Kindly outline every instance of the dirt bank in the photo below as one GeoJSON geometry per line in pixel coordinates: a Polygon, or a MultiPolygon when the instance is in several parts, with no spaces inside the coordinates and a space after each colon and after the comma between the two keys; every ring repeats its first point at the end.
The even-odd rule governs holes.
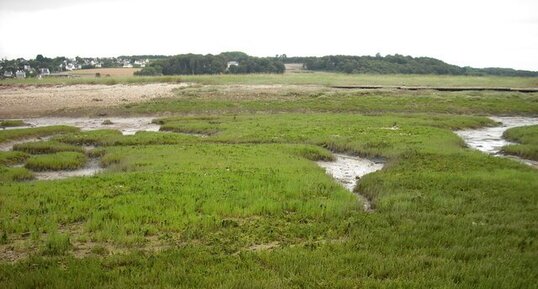
{"type": "Polygon", "coordinates": [[[155,84],[133,85],[79,85],[40,87],[35,86],[23,87],[10,86],[0,87],[0,118],[16,118],[35,117],[49,115],[53,112],[57,111],[81,108],[102,107],[107,107],[131,103],[135,103],[157,98],[172,96],[172,89],[185,86],[188,84],[179,84],[153,83],[155,84]]]}

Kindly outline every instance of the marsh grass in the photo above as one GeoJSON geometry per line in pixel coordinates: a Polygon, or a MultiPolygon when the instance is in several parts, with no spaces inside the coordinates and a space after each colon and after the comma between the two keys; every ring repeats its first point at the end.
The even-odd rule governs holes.
{"type": "Polygon", "coordinates": [[[7,167],[0,165],[0,181],[3,182],[20,181],[24,181],[33,179],[33,177],[32,173],[25,168],[19,167],[7,167]]]}
{"type": "Polygon", "coordinates": [[[35,171],[44,171],[67,170],[74,170],[83,167],[87,161],[87,157],[83,153],[75,152],[59,152],[43,155],[36,155],[29,158],[25,164],[25,168],[35,171]]]}
{"type": "Polygon", "coordinates": [[[77,132],[80,130],[74,127],[66,126],[47,126],[49,127],[27,128],[16,129],[6,130],[0,130],[0,142],[2,142],[27,138],[38,137],[42,137],[57,134],[77,132]]]}
{"type": "Polygon", "coordinates": [[[91,146],[121,146],[130,145],[175,144],[187,142],[199,141],[198,137],[186,135],[169,133],[147,132],[142,131],[138,132],[134,135],[123,136],[118,130],[95,130],[76,133],[66,134],[53,138],[54,141],[78,146],[82,145],[91,146]]]}
{"type": "Polygon", "coordinates": [[[47,154],[61,152],[69,151],[74,152],[84,152],[83,148],[78,146],[61,143],[53,141],[42,141],[38,142],[31,142],[13,145],[13,151],[19,151],[31,154],[47,154]]]}
{"type": "Polygon", "coordinates": [[[43,246],[41,254],[51,256],[63,255],[72,247],[71,244],[70,239],[68,235],[62,234],[55,232],[51,232],[48,236],[43,246]]]}
{"type": "Polygon", "coordinates": [[[322,112],[371,114],[390,113],[483,114],[499,115],[516,113],[530,115],[535,115],[538,110],[538,93],[492,92],[475,91],[467,92],[412,91],[406,92],[391,90],[372,91],[368,90],[339,90],[320,87],[312,87],[306,88],[298,86],[243,87],[239,86],[221,87],[216,85],[212,86],[191,87],[176,90],[176,97],[158,99],[117,108],[116,111],[126,113],[159,113],[166,112],[190,114],[237,114],[259,112],[271,113],[280,112],[322,112]]]}
{"type": "Polygon", "coordinates": [[[0,128],[3,127],[13,127],[24,126],[28,125],[22,120],[15,119],[11,120],[0,120],[0,128]]]}
{"type": "Polygon", "coordinates": [[[0,165],[6,165],[6,166],[19,164],[24,162],[29,156],[27,153],[16,151],[0,151],[0,165]]]}
{"type": "Polygon", "coordinates": [[[229,74],[217,75],[190,75],[146,77],[126,77],[88,78],[51,78],[37,79],[33,78],[21,79],[9,79],[0,81],[0,85],[49,85],[98,84],[112,85],[117,84],[173,83],[186,82],[192,82],[201,84],[220,85],[240,84],[259,85],[281,84],[306,85],[390,85],[417,86],[451,86],[520,87],[538,87],[538,81],[536,77],[511,77],[489,76],[461,76],[439,75],[409,75],[399,74],[387,75],[365,74],[352,74],[317,72],[311,73],[265,74],[233,75],[229,74]]]}
{"type": "Polygon", "coordinates": [[[515,155],[526,159],[537,160],[538,162],[538,125],[533,125],[531,126],[518,127],[509,129],[504,132],[503,137],[511,141],[519,143],[520,144],[508,145],[503,147],[501,151],[506,154],[515,155]]]}
{"type": "Polygon", "coordinates": [[[457,129],[493,125],[493,121],[486,117],[437,114],[399,114],[361,115],[350,113],[281,113],[167,117],[155,121],[170,127],[192,128],[213,127],[219,132],[204,138],[165,132],[146,132],[127,137],[112,131],[74,132],[57,137],[55,141],[77,145],[99,145],[97,153],[109,168],[96,176],[52,181],[19,182],[8,180],[0,182],[0,232],[7,237],[0,249],[8,257],[16,246],[31,256],[21,255],[12,263],[0,262],[0,287],[13,288],[102,288],[355,288],[535,288],[538,245],[535,241],[538,180],[536,170],[510,160],[493,157],[465,148],[461,139],[451,131],[457,129]],[[375,204],[375,213],[364,213],[358,199],[329,177],[312,160],[331,160],[333,151],[387,158],[385,169],[363,177],[356,190],[365,195],[375,204]]]}

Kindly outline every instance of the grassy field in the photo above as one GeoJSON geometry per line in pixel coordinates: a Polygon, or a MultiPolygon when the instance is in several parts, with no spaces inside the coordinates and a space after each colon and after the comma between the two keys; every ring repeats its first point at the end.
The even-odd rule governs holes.
{"type": "Polygon", "coordinates": [[[528,126],[522,127],[512,128],[506,131],[503,136],[507,139],[511,141],[519,143],[514,145],[509,145],[502,148],[502,151],[505,153],[518,156],[523,158],[530,159],[538,161],[538,124],[533,126],[528,126]]]}
{"type": "Polygon", "coordinates": [[[299,86],[266,87],[209,85],[189,87],[176,90],[176,97],[156,99],[141,103],[125,105],[119,108],[112,108],[110,113],[157,114],[164,112],[186,114],[220,114],[224,113],[233,114],[266,112],[338,112],[371,114],[386,113],[423,113],[508,115],[512,114],[529,115],[537,115],[538,109],[538,93],[498,92],[460,92],[412,91],[383,90],[379,91],[363,90],[342,90],[319,87],[299,86]]]}
{"type": "Polygon", "coordinates": [[[139,71],[141,68],[96,68],[92,69],[74,70],[68,73],[72,75],[77,77],[92,78],[96,77],[97,72],[101,77],[127,78],[128,77],[134,76],[134,72],[139,71]]]}
{"type": "MultiPolygon", "coordinates": [[[[488,76],[461,76],[439,75],[387,75],[330,73],[322,72],[306,73],[272,74],[237,75],[192,75],[170,76],[144,77],[127,76],[115,73],[112,77],[105,77],[95,78],[95,71],[84,77],[71,78],[19,79],[0,80],[0,85],[38,85],[79,84],[137,84],[163,82],[175,83],[182,82],[190,82],[208,85],[229,85],[233,84],[262,85],[280,84],[285,85],[319,85],[323,86],[340,85],[384,85],[407,86],[442,86],[446,87],[457,86],[500,87],[517,87],[521,88],[532,87],[538,87],[538,77],[510,77],[488,76]]],[[[76,73],[84,73],[91,70],[81,70],[76,73]]],[[[124,72],[121,68],[119,71],[124,72]]]]}
{"type": "MultiPolygon", "coordinates": [[[[0,131],[0,142],[38,135],[54,135],[50,140],[20,147],[21,151],[0,152],[0,288],[534,288],[538,280],[538,220],[538,171],[509,159],[493,157],[467,148],[452,130],[494,125],[483,113],[538,115],[537,94],[502,93],[352,92],[305,85],[281,88],[240,88],[218,78],[223,84],[193,87],[176,91],[177,97],[115,108],[110,112],[166,114],[153,120],[161,125],[161,132],[141,132],[127,137],[114,130],[82,131],[62,127],[0,131]],[[29,181],[32,172],[12,164],[27,165],[32,159],[55,155],[39,153],[76,150],[84,145],[98,146],[89,153],[107,169],[95,176],[49,181],[29,181]],[[314,161],[331,159],[333,151],[385,159],[386,165],[382,170],[363,177],[356,189],[373,202],[374,212],[364,212],[359,199],[332,180],[314,161]]],[[[243,76],[243,83],[256,82],[259,76],[243,76]]]]}

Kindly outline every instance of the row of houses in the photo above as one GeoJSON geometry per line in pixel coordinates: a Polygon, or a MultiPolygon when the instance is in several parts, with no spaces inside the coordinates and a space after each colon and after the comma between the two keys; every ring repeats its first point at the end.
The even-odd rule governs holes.
{"type": "Polygon", "coordinates": [[[25,78],[28,76],[35,76],[39,77],[43,76],[47,76],[51,74],[50,68],[55,72],[66,72],[83,69],[109,67],[121,67],[128,68],[137,67],[144,68],[149,63],[149,59],[133,59],[129,57],[107,58],[83,58],[77,57],[75,58],[64,58],[53,64],[51,63],[47,64],[48,68],[34,67],[44,63],[35,61],[22,59],[22,58],[10,61],[6,60],[0,60],[0,78],[25,78]],[[6,65],[8,67],[2,67],[2,65],[6,65]]]}
{"type": "MultiPolygon", "coordinates": [[[[14,78],[12,77],[19,78],[26,78],[27,76],[27,71],[31,70],[33,69],[17,69],[14,74],[13,72],[8,70],[4,71],[3,76],[5,78],[14,78]]],[[[50,75],[50,70],[47,68],[40,68],[39,71],[38,75],[41,76],[46,76],[50,75]]]]}

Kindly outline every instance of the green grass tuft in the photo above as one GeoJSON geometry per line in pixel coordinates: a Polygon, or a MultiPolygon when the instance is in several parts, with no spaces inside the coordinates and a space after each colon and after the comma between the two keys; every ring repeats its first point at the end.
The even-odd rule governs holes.
{"type": "Polygon", "coordinates": [[[5,167],[0,165],[0,180],[1,182],[22,181],[34,179],[32,173],[25,168],[19,167],[5,167]]]}
{"type": "Polygon", "coordinates": [[[78,128],[67,126],[47,126],[49,127],[27,128],[22,129],[0,130],[0,142],[2,142],[27,138],[37,138],[51,135],[67,133],[78,132],[79,130],[78,128]]]}
{"type": "Polygon", "coordinates": [[[87,158],[84,154],[76,152],[59,152],[51,154],[43,155],[38,155],[30,157],[25,165],[25,168],[35,171],[75,170],[84,166],[87,162],[87,158]]]}
{"type": "Polygon", "coordinates": [[[54,141],[42,141],[38,142],[31,142],[13,145],[13,151],[19,151],[31,154],[47,154],[67,151],[76,152],[84,152],[84,149],[78,146],[61,143],[54,141]]]}
{"type": "Polygon", "coordinates": [[[0,120],[0,127],[13,127],[26,126],[27,124],[22,120],[0,120]]]}
{"type": "Polygon", "coordinates": [[[0,151],[0,165],[14,165],[22,163],[30,156],[26,153],[17,151],[0,151]]]}
{"type": "Polygon", "coordinates": [[[531,126],[526,126],[513,128],[509,129],[504,132],[503,137],[511,141],[516,142],[521,144],[510,145],[504,146],[501,151],[506,154],[514,155],[518,156],[522,158],[534,160],[538,161],[538,125],[533,125],[531,126]]]}

